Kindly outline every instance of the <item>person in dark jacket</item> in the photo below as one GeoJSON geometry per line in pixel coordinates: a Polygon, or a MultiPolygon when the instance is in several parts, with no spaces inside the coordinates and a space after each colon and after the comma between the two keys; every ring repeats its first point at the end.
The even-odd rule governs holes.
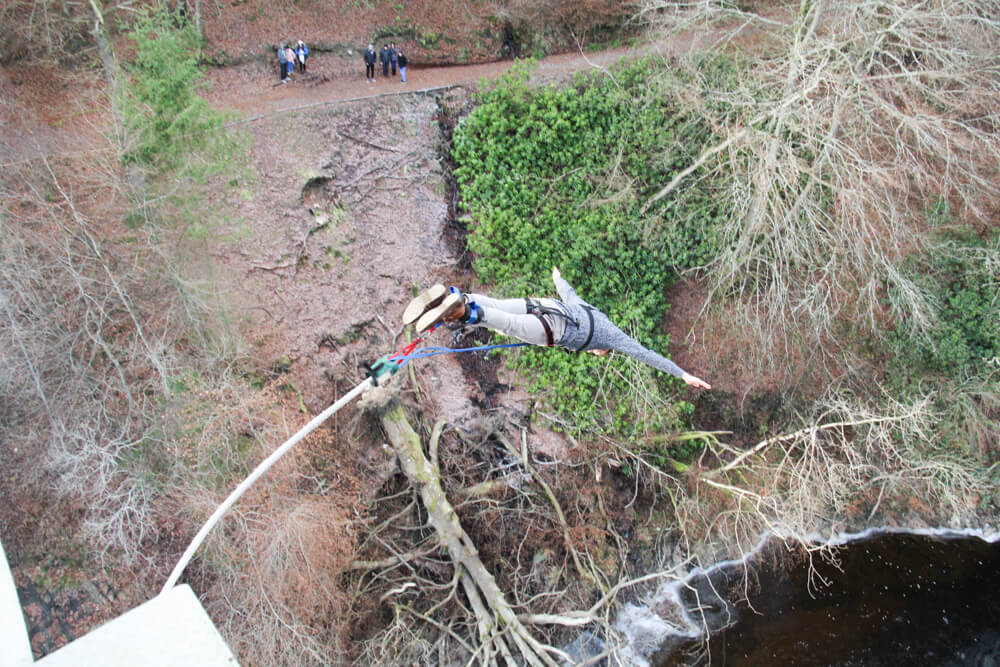
{"type": "Polygon", "coordinates": [[[478,294],[464,294],[455,288],[446,289],[443,285],[435,285],[413,299],[404,312],[403,324],[415,324],[417,332],[421,333],[443,322],[457,321],[474,326],[486,327],[534,345],[557,346],[575,352],[586,351],[601,357],[612,350],[625,354],[656,369],[681,379],[689,385],[704,389],[712,389],[707,382],[685,371],[672,361],[643,346],[620,329],[601,311],[584,301],[562,277],[557,267],[553,267],[552,277],[561,301],[547,298],[509,299],[500,300],[478,294]]]}
{"type": "Polygon", "coordinates": [[[369,44],[368,48],[363,57],[365,65],[366,75],[366,82],[375,82],[375,65],[377,57],[373,44],[369,44]]]}
{"type": "Polygon", "coordinates": [[[391,75],[395,77],[398,63],[398,50],[395,43],[391,43],[389,49],[389,54],[391,69],[391,75]]]}
{"type": "Polygon", "coordinates": [[[281,80],[282,83],[287,83],[287,77],[288,71],[287,64],[286,49],[285,44],[281,43],[277,50],[277,56],[279,64],[281,80]]]}
{"type": "Polygon", "coordinates": [[[389,46],[385,43],[379,53],[379,60],[382,66],[383,76],[387,78],[389,75],[389,64],[390,59],[389,46]]]}
{"type": "Polygon", "coordinates": [[[401,50],[398,53],[398,59],[399,69],[401,77],[401,82],[404,83],[406,82],[406,77],[407,59],[401,50]]]}

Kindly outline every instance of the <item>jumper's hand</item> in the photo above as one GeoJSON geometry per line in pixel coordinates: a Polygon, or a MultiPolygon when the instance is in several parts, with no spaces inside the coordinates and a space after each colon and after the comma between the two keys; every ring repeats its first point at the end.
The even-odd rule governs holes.
{"type": "Polygon", "coordinates": [[[556,282],[561,276],[561,274],[558,268],[559,267],[553,266],[552,274],[553,282],[556,282]]]}
{"type": "Polygon", "coordinates": [[[711,389],[711,386],[706,382],[697,377],[685,372],[681,379],[691,386],[709,390],[711,389]]]}

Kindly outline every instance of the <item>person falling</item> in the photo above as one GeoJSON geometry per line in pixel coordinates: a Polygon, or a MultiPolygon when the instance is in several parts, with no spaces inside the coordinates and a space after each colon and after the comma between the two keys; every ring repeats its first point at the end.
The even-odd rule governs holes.
{"type": "Polygon", "coordinates": [[[625,354],[645,364],[679,378],[691,386],[708,390],[712,387],[703,380],[685,371],[672,361],[643,346],[620,329],[602,312],[582,299],[562,276],[558,268],[553,266],[552,277],[561,300],[548,298],[496,299],[481,294],[463,293],[455,287],[446,288],[439,283],[422,292],[409,303],[403,314],[404,325],[414,324],[419,334],[443,322],[456,321],[479,327],[485,327],[534,345],[561,347],[574,352],[585,351],[602,357],[611,350],[625,354]]]}

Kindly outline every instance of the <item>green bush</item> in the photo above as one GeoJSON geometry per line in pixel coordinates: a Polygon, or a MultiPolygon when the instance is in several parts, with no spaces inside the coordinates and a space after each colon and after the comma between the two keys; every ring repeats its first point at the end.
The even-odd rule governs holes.
{"type": "Polygon", "coordinates": [[[1000,357],[1000,243],[1000,235],[983,241],[973,233],[948,232],[941,244],[927,253],[909,261],[907,268],[914,280],[926,292],[937,307],[937,322],[925,337],[911,335],[903,322],[899,324],[892,339],[897,355],[897,370],[904,376],[919,376],[928,373],[965,377],[981,376],[991,371],[993,360],[1000,357]]]}
{"type": "Polygon", "coordinates": [[[936,434],[921,445],[930,451],[945,450],[989,466],[1000,460],[996,439],[996,424],[1000,416],[1000,258],[1000,233],[985,239],[970,231],[950,229],[950,210],[940,203],[928,212],[928,221],[944,228],[939,243],[924,253],[909,260],[905,267],[910,277],[922,290],[934,308],[936,317],[929,330],[919,334],[900,321],[888,337],[889,384],[894,393],[905,399],[932,394],[936,434]]]}
{"type": "MultiPolygon", "coordinates": [[[[672,196],[642,212],[642,205],[677,172],[694,161],[705,146],[716,140],[702,118],[683,113],[665,96],[656,95],[657,60],[646,60],[618,68],[611,77],[599,74],[578,76],[570,87],[529,87],[529,65],[521,65],[480,96],[477,108],[459,124],[454,137],[454,155],[462,202],[474,221],[467,242],[476,257],[474,267],[482,281],[494,284],[499,292],[514,296],[552,294],[551,267],[556,264],[579,293],[647,346],[665,353],[669,341],[660,326],[667,309],[664,290],[676,277],[677,270],[705,263],[715,253],[715,221],[728,213],[714,199],[708,178],[692,179],[672,196]]],[[[610,374],[603,371],[608,361],[547,350],[528,350],[518,359],[538,377],[536,389],[546,389],[556,411],[569,416],[577,429],[611,426],[621,432],[638,433],[661,420],[675,422],[675,410],[664,410],[638,424],[635,411],[624,407],[635,383],[619,360],[610,374]],[[599,395],[614,396],[614,400],[594,400],[599,395]]]]}

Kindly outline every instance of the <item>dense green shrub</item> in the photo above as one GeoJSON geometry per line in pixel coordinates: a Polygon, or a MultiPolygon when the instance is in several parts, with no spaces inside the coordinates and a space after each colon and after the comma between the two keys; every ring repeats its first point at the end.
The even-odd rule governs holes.
{"type": "MultiPolygon", "coordinates": [[[[646,345],[665,353],[668,341],[660,326],[668,307],[663,293],[680,269],[704,263],[715,252],[715,220],[728,213],[713,198],[710,180],[695,178],[669,198],[641,212],[646,201],[679,170],[689,165],[713,139],[711,128],[699,117],[682,113],[666,95],[657,95],[654,77],[660,65],[651,59],[618,68],[612,75],[579,75],[570,87],[529,87],[527,66],[518,67],[480,97],[478,107],[459,125],[454,138],[454,155],[463,204],[473,219],[467,243],[476,256],[474,266],[480,278],[508,296],[552,294],[551,267],[557,264],[578,292],[646,345]]],[[[535,389],[547,389],[555,408],[582,429],[614,423],[619,430],[640,431],[663,419],[674,422],[676,413],[661,410],[638,425],[626,397],[635,398],[637,379],[621,359],[606,373],[607,361],[548,350],[529,350],[520,358],[539,378],[535,389]],[[594,398],[602,395],[616,397],[605,402],[594,398]]]]}
{"type": "Polygon", "coordinates": [[[899,370],[911,376],[931,373],[962,377],[978,376],[991,371],[1000,354],[1000,235],[986,242],[971,233],[950,233],[943,242],[927,253],[911,260],[907,268],[917,284],[929,295],[937,310],[937,319],[931,331],[925,336],[913,336],[903,322],[898,325],[893,338],[899,370]]]}

